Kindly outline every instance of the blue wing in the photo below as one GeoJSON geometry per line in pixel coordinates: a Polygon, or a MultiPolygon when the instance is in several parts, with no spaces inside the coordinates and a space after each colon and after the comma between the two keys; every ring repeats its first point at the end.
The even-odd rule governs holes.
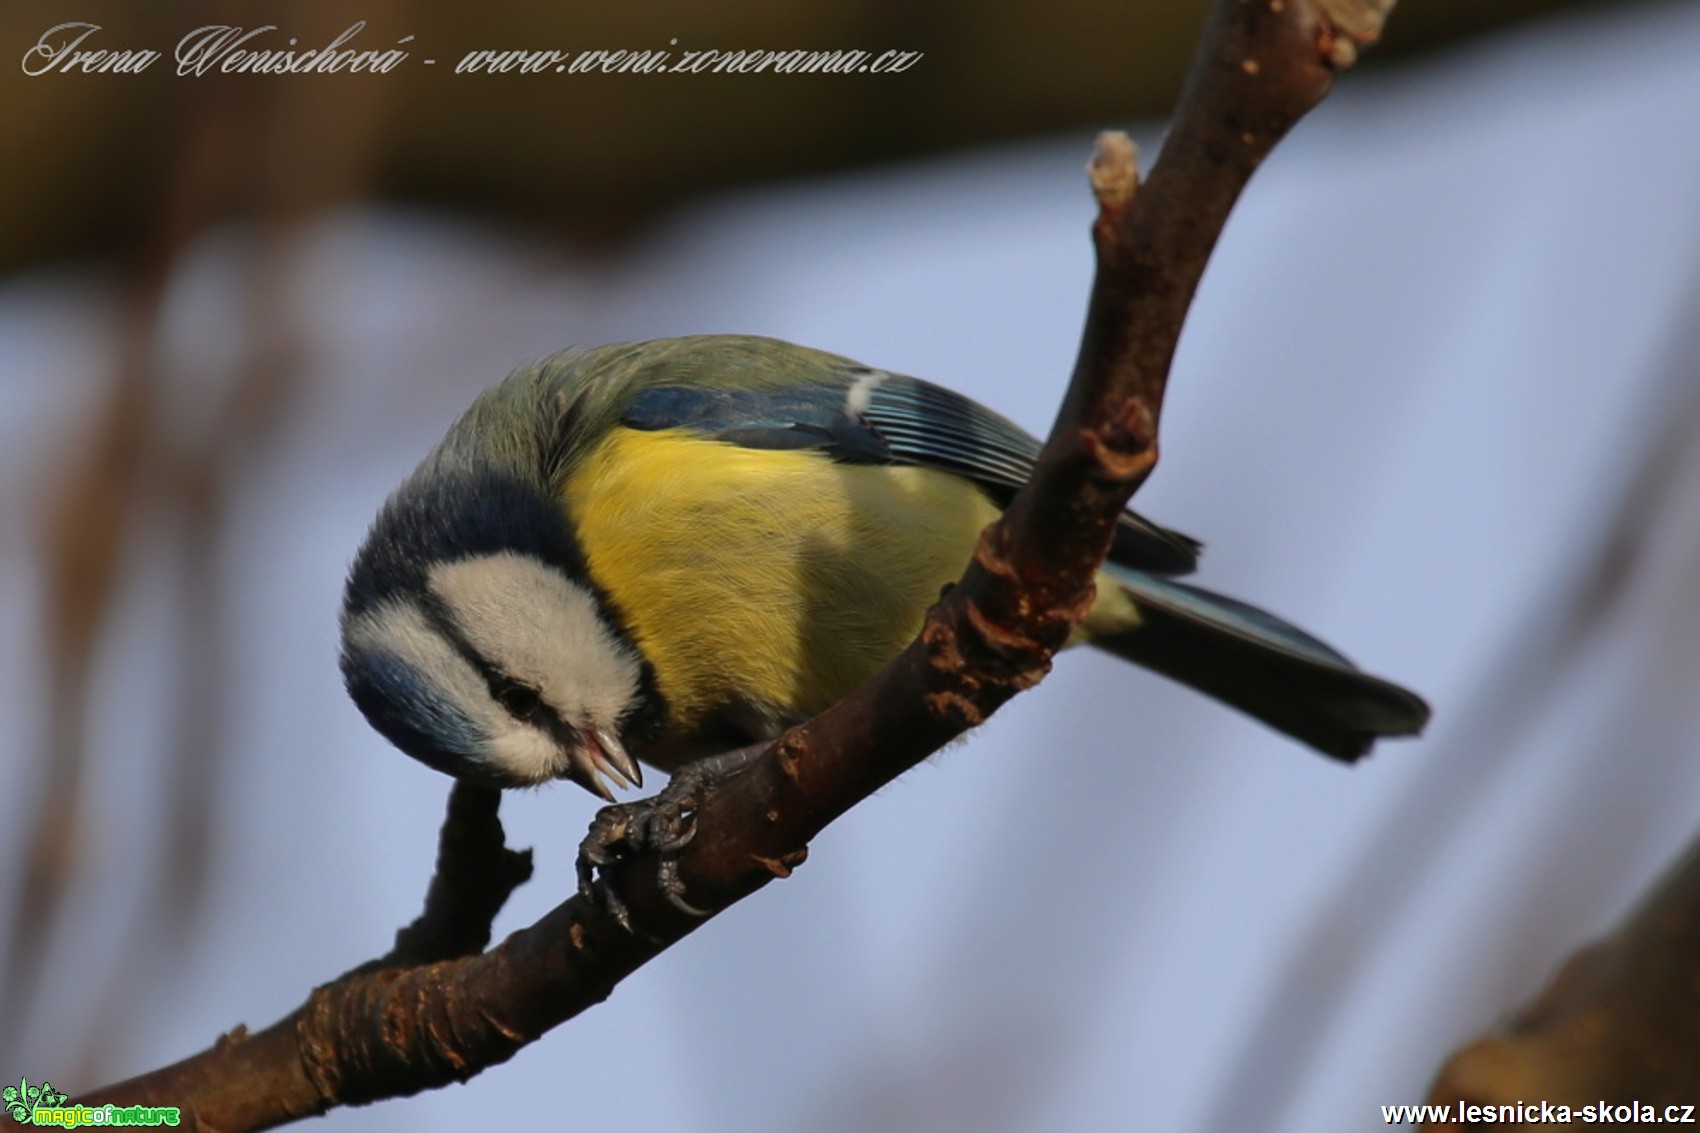
{"type": "MultiPolygon", "coordinates": [[[[621,423],[638,430],[684,427],[729,443],[751,448],[820,450],[846,463],[923,465],[953,472],[975,482],[1002,507],[1031,476],[1041,445],[1016,424],[958,393],[914,378],[865,369],[847,369],[830,380],[777,388],[721,389],[693,386],[652,387],[636,394],[626,406],[621,423]]],[[[1195,570],[1200,545],[1196,540],[1163,528],[1130,511],[1124,513],[1110,549],[1110,561],[1157,575],[1179,575],[1195,570]]]]}

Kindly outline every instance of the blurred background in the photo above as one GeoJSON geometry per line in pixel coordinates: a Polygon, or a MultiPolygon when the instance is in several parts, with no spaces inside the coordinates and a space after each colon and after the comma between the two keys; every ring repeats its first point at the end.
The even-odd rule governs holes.
{"type": "MultiPolygon", "coordinates": [[[[1405,0],[1379,47],[1261,170],[1223,239],[1178,355],[1160,467],[1139,508],[1209,545],[1201,582],[1284,614],[1435,704],[1431,731],[1348,772],[1160,679],[1076,655],[972,737],[890,787],[818,840],[809,864],[634,976],[603,1005],[465,1086],[326,1118],[337,1129],[445,1129],[525,1121],[648,1130],[1351,1130],[1379,1125],[1377,1105],[1416,1101],[1446,1052],[1529,998],[1568,952],[1609,928],[1692,835],[1700,787],[1700,602],[1700,338],[1699,7],[1686,3],[1405,0]]],[[[478,391],[516,366],[568,345],[709,331],[774,334],[959,387],[1043,433],[1072,362],[1091,271],[1084,164],[1096,129],[1130,125],[1153,154],[1206,3],[657,2],[641,6],[85,2],[14,5],[0,19],[0,658],[0,767],[12,817],[0,825],[0,1081],[47,1079],[67,1093],[185,1056],[237,1023],[270,1024],[320,982],[383,951],[422,901],[448,783],[385,746],[342,695],[334,659],[341,578],[376,507],[478,391]],[[653,49],[922,51],[902,75],[455,75],[452,64],[474,50],[653,49]],[[325,45],[359,19],[350,47],[411,53],[389,75],[176,75],[171,52],[196,27],[277,25],[260,46],[325,45]],[[82,48],[163,52],[143,74],[32,73],[67,20],[97,25],[82,48]]],[[[537,847],[539,870],[497,923],[510,932],[562,899],[593,800],[568,785],[508,799],[510,841],[537,847]]]]}

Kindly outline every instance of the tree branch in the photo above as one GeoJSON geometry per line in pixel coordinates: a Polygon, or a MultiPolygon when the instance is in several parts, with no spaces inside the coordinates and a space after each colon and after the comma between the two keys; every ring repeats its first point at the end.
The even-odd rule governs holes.
{"type": "Polygon", "coordinates": [[[457,780],[452,789],[440,838],[435,873],[420,917],[398,932],[392,951],[369,966],[371,970],[428,963],[477,954],[489,944],[492,923],[514,889],[531,878],[532,852],[508,850],[498,815],[500,791],[457,780]]]}
{"type": "MultiPolygon", "coordinates": [[[[1157,460],[1157,428],[1169,367],[1190,300],[1228,214],[1253,171],[1290,127],[1328,92],[1335,70],[1375,37],[1392,0],[1218,0],[1203,47],[1193,64],[1169,140],[1146,186],[1139,187],[1132,144],[1119,133],[1101,137],[1090,173],[1100,212],[1092,230],[1098,265],[1074,378],[1031,482],[981,538],[968,572],[929,614],[920,637],[877,677],[820,717],[783,735],[756,762],[713,794],[695,814],[697,833],[677,864],[692,904],[718,912],[804,861],[809,840],[836,817],[1040,680],[1093,596],[1093,580],[1120,512],[1157,460]]],[[[315,990],[300,1010],[252,1038],[237,1035],[176,1065],[99,1091],[94,1103],[178,1105],[204,1125],[227,1131],[265,1128],[340,1105],[401,1096],[471,1077],[607,996],[620,980],[703,922],[677,911],[658,891],[655,860],[635,859],[614,873],[639,933],[626,933],[603,909],[574,897],[488,952],[401,965],[378,962],[315,990]]]]}
{"type": "MultiPolygon", "coordinates": [[[[1429,1102],[1495,1106],[1542,1100],[1575,1108],[1600,1102],[1654,1106],[1685,1105],[1700,1100],[1700,1012],[1695,1011],[1695,995],[1700,989],[1700,843],[1697,839],[1615,933],[1571,956],[1540,996],[1510,1021],[1501,1034],[1477,1039],[1454,1053],[1441,1069],[1429,1095],[1429,1102]]],[[[1430,1129],[1469,1128],[1461,1122],[1430,1129]]]]}

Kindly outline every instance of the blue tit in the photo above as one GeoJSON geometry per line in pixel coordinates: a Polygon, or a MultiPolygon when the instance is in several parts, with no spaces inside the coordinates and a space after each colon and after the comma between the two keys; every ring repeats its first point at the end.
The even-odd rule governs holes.
{"type": "MultiPolygon", "coordinates": [[[[700,336],[570,351],[521,369],[482,395],[382,508],[350,571],[343,614],[341,666],[350,695],[374,727],[409,755],[456,777],[505,787],[569,779],[610,800],[609,784],[641,786],[640,762],[671,771],[695,758],[764,740],[835,702],[886,664],[917,634],[927,609],[967,565],[979,534],[1029,477],[1041,445],[1015,424],[950,390],[825,353],[755,336],[700,336]]],[[[1194,568],[1199,544],[1128,511],[1118,526],[1092,609],[1073,638],[1185,683],[1338,760],[1356,760],[1380,737],[1416,734],[1429,715],[1417,695],[1362,672],[1328,646],[1266,612],[1171,579],[1194,568]]]]}

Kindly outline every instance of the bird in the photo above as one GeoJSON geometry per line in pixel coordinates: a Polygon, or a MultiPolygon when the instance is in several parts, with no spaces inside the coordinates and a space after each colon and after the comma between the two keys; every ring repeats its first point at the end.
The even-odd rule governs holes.
{"type": "MultiPolygon", "coordinates": [[[[341,616],[340,666],[350,697],[378,733],[424,764],[467,782],[505,789],[568,779],[613,803],[613,788],[641,787],[643,764],[668,772],[774,737],[840,699],[896,656],[915,637],[931,604],[966,568],[978,538],[1032,475],[1041,444],[1002,415],[942,386],[767,337],[704,335],[569,350],[522,367],[483,393],[381,507],[349,570],[341,616]]],[[[1417,694],[1360,670],[1337,651],[1273,614],[1181,581],[1199,561],[1200,543],[1128,511],[1120,517],[1090,610],[1071,638],[1188,685],[1337,761],[1354,762],[1382,738],[1418,734],[1430,710],[1417,694]]]]}

